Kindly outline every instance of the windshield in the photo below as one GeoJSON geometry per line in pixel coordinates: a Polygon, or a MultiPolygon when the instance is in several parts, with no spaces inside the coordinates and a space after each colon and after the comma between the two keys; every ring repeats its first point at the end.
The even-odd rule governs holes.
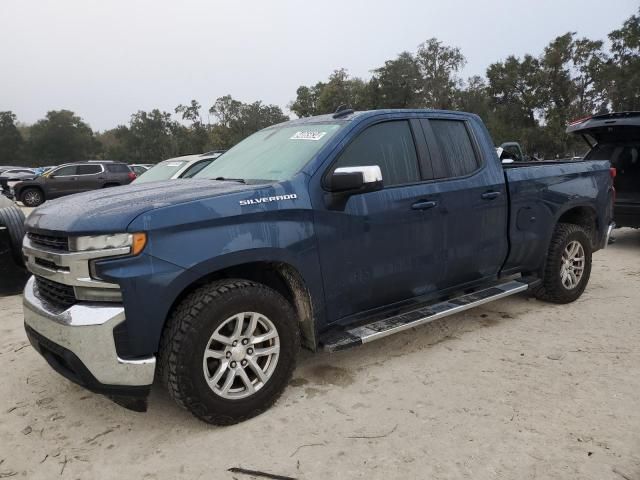
{"type": "Polygon", "coordinates": [[[207,178],[211,179],[222,178],[252,180],[283,181],[289,179],[301,169],[321,148],[332,137],[342,124],[324,124],[316,123],[285,126],[265,129],[255,133],[238,144],[196,175],[195,178],[207,178]]]}
{"type": "Polygon", "coordinates": [[[187,163],[186,161],[167,160],[162,162],[161,162],[143,173],[135,180],[135,183],[141,183],[164,180],[170,179],[175,173],[187,163]]]}

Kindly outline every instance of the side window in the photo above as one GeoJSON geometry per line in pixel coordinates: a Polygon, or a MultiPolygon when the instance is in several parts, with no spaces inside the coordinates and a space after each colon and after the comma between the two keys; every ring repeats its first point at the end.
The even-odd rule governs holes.
{"type": "Polygon", "coordinates": [[[127,165],[121,164],[106,164],[107,170],[112,173],[127,173],[131,170],[130,169],[127,165]]]}
{"type": "Polygon", "coordinates": [[[84,165],[78,165],[77,168],[77,175],[83,175],[96,174],[101,172],[101,168],[100,165],[95,165],[88,164],[84,165]]]}
{"type": "Polygon", "coordinates": [[[77,166],[75,165],[72,165],[68,166],[62,167],[52,172],[54,176],[72,176],[77,174],[77,166]]]}
{"type": "Polygon", "coordinates": [[[475,151],[468,131],[465,122],[457,120],[442,120],[430,119],[429,123],[433,131],[434,136],[440,152],[440,157],[443,164],[441,170],[448,171],[448,176],[455,177],[467,175],[475,171],[480,167],[480,163],[475,151]]]}
{"type": "Polygon", "coordinates": [[[205,160],[197,163],[189,167],[181,176],[181,178],[191,178],[193,177],[212,162],[214,160],[212,159],[210,160],[205,160]]]}
{"type": "Polygon", "coordinates": [[[363,132],[343,151],[333,169],[343,167],[377,165],[381,168],[384,186],[390,186],[411,183],[420,181],[420,176],[414,142],[408,121],[391,121],[371,126],[363,132]]]}

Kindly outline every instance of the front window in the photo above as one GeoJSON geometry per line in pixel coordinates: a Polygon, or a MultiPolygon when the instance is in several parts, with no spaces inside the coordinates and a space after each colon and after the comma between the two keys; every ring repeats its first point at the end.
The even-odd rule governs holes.
{"type": "Polygon", "coordinates": [[[71,165],[69,166],[64,166],[55,170],[51,172],[53,176],[57,177],[64,176],[73,176],[77,174],[77,166],[75,165],[71,165]]]}
{"type": "Polygon", "coordinates": [[[138,177],[134,182],[137,183],[142,183],[165,180],[171,179],[175,173],[183,167],[184,167],[187,162],[178,160],[167,160],[157,164],[157,165],[151,168],[138,177]]]}
{"type": "Polygon", "coordinates": [[[339,129],[342,124],[302,124],[268,128],[255,133],[238,144],[196,175],[195,178],[205,178],[214,179],[219,178],[242,179],[249,181],[281,181],[289,179],[303,168],[339,129]]]}

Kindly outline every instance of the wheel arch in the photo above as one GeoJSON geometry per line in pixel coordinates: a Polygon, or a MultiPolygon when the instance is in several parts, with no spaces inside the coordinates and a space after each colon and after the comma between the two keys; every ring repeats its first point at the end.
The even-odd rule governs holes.
{"type": "Polygon", "coordinates": [[[190,293],[202,286],[217,280],[226,279],[240,279],[253,281],[267,286],[275,290],[293,305],[298,317],[298,325],[300,330],[303,346],[312,350],[317,349],[317,340],[313,300],[311,293],[299,271],[291,264],[280,261],[253,261],[229,266],[207,273],[201,276],[189,284],[177,295],[172,304],[165,319],[165,325],[171,313],[190,293]]]}
{"type": "Polygon", "coordinates": [[[561,212],[556,221],[556,225],[560,223],[566,223],[580,226],[586,230],[594,249],[598,242],[598,234],[600,227],[596,210],[591,205],[574,205],[561,212]]]}
{"type": "Polygon", "coordinates": [[[43,196],[43,200],[46,201],[47,195],[44,188],[42,186],[35,184],[31,184],[27,185],[21,186],[15,195],[18,200],[22,201],[22,197],[25,191],[29,189],[35,189],[39,190],[42,194],[43,196]]]}

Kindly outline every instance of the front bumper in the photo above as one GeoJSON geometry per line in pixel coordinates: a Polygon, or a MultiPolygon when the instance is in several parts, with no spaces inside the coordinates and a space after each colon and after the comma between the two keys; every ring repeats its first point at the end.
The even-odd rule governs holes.
{"type": "Polygon", "coordinates": [[[147,397],[154,378],[156,361],[154,356],[132,360],[124,360],[118,357],[112,329],[125,320],[124,308],[120,304],[97,303],[78,303],[61,312],[48,306],[35,295],[34,288],[34,277],[30,277],[25,288],[23,301],[25,329],[32,345],[56,371],[72,381],[94,392],[118,397],[122,396],[147,397]]]}

